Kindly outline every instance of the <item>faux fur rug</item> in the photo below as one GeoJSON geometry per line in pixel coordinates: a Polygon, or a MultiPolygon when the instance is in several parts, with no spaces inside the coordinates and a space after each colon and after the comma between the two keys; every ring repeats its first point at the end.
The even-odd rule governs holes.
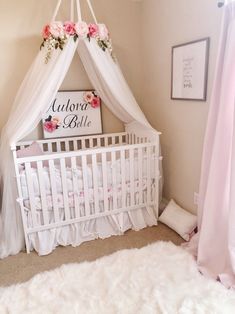
{"type": "Polygon", "coordinates": [[[155,313],[170,314],[235,314],[235,292],[227,290],[219,283],[205,278],[198,273],[196,265],[191,256],[181,248],[169,242],[158,242],[140,249],[124,250],[91,262],[86,262],[79,264],[68,264],[49,272],[40,273],[26,283],[0,289],[0,313],[31,313],[62,313],[71,314],[76,313],[91,314],[140,314],[144,313],[151,314],[155,313]]]}

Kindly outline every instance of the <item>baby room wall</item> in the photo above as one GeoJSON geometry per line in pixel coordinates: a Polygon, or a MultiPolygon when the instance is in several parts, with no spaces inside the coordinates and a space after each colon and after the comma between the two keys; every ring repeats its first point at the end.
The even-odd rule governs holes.
{"type": "MultiPolygon", "coordinates": [[[[93,0],[92,2],[99,22],[105,23],[109,28],[113,43],[115,52],[124,75],[137,100],[153,127],[162,132],[161,138],[164,173],[164,196],[168,199],[173,198],[189,211],[195,212],[194,193],[198,191],[202,150],[212,83],[215,67],[221,17],[221,11],[217,6],[217,1],[213,0],[145,0],[141,1],[127,0],[93,0]],[[179,100],[171,100],[170,96],[171,84],[171,46],[210,36],[209,68],[207,98],[206,102],[179,100]]],[[[1,107],[0,124],[0,131],[7,120],[10,111],[17,91],[29,67],[37,53],[42,40],[41,33],[42,27],[51,19],[57,0],[50,0],[24,0],[18,1],[0,0],[0,25],[1,29],[0,38],[1,42],[0,59],[1,70],[0,83],[1,107]]],[[[77,55],[61,87],[64,90],[79,90],[88,89],[92,87],[77,55]]],[[[103,105],[102,110],[104,133],[123,131],[123,124],[103,105]]],[[[69,16],[68,1],[63,1],[63,6],[58,19],[66,20],[69,16]]],[[[81,0],[83,19],[90,22],[91,18],[85,2],[81,0]]],[[[42,136],[40,127],[27,138],[34,139],[42,136]]],[[[25,117],[26,124],[30,117],[25,117]]]]}
{"type": "Polygon", "coordinates": [[[219,37],[221,17],[222,10],[217,7],[217,0],[183,0],[179,1],[171,0],[145,0],[141,2],[142,22],[143,71],[142,92],[142,109],[152,125],[162,132],[161,139],[164,173],[164,196],[168,199],[173,198],[189,211],[195,212],[194,193],[198,191],[199,187],[200,167],[205,129],[212,85],[219,37]],[[207,101],[171,100],[171,50],[172,46],[200,39],[210,36],[209,67],[207,101]]]}

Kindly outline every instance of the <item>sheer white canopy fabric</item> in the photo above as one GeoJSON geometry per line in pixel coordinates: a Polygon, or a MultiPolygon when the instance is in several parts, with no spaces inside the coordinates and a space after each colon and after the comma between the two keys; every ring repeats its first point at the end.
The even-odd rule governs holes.
{"type": "Polygon", "coordinates": [[[0,156],[1,186],[2,202],[0,220],[0,257],[2,258],[11,254],[15,254],[21,250],[24,246],[23,233],[20,211],[16,203],[17,189],[14,174],[14,166],[12,153],[10,149],[11,145],[17,142],[31,132],[40,121],[43,112],[48,106],[55,96],[68,70],[77,47],[77,46],[71,38],[65,47],[63,51],[56,50],[53,54],[53,56],[48,64],[45,64],[45,51],[40,51],[28,72],[19,90],[14,103],[7,123],[3,129],[1,136],[0,156]]]}
{"type": "Polygon", "coordinates": [[[148,128],[152,128],[145,117],[139,106],[136,106],[136,101],[125,80],[118,64],[114,62],[108,51],[104,52],[99,48],[95,41],[90,42],[84,41],[79,41],[78,48],[78,52],[84,67],[92,84],[99,94],[107,106],[119,119],[125,123],[129,123],[133,121],[137,121],[148,128]]]}
{"type": "Polygon", "coordinates": [[[67,72],[77,48],[90,80],[101,97],[110,109],[119,119],[125,123],[129,123],[136,121],[146,127],[151,128],[149,124],[134,98],[117,64],[112,60],[111,56],[100,49],[94,39],[89,42],[81,39],[75,43],[71,37],[62,51],[58,50],[54,51],[51,58],[47,64],[45,64],[45,50],[40,51],[28,72],[19,90],[12,108],[9,119],[2,132],[0,152],[1,156],[0,164],[1,174],[2,203],[0,221],[0,259],[9,255],[16,254],[24,247],[24,237],[20,214],[20,210],[17,205],[16,200],[16,186],[14,174],[14,165],[10,146],[23,138],[33,130],[41,120],[42,113],[53,100],[67,72]]]}

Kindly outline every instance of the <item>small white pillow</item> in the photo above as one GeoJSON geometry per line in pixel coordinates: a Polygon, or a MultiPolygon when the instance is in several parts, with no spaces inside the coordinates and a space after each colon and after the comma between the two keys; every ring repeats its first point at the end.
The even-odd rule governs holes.
{"type": "Polygon", "coordinates": [[[189,241],[190,237],[190,236],[196,227],[197,225],[197,216],[194,215],[185,210],[175,203],[176,202],[172,199],[168,204],[167,206],[159,218],[159,221],[165,224],[178,233],[184,240],[189,241]]]}
{"type": "MultiPolygon", "coordinates": [[[[39,144],[37,142],[33,142],[30,146],[21,149],[16,152],[18,158],[21,158],[35,156],[39,156],[44,155],[44,153],[41,148],[39,144]]],[[[37,166],[36,162],[31,162],[31,167],[36,168],[37,168],[37,166]]]]}

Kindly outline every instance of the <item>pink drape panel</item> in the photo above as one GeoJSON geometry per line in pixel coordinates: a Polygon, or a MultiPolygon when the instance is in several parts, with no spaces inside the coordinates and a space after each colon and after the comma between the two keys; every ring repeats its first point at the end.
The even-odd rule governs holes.
{"type": "Polygon", "coordinates": [[[231,287],[235,284],[235,127],[234,129],[235,121],[234,111],[235,101],[235,2],[231,2],[223,8],[224,12],[220,43],[220,49],[216,69],[216,75],[213,87],[204,146],[199,195],[198,214],[198,219],[199,233],[191,240],[190,246],[196,245],[197,251],[197,261],[200,269],[204,274],[214,278],[219,278],[226,286],[231,287]]]}

